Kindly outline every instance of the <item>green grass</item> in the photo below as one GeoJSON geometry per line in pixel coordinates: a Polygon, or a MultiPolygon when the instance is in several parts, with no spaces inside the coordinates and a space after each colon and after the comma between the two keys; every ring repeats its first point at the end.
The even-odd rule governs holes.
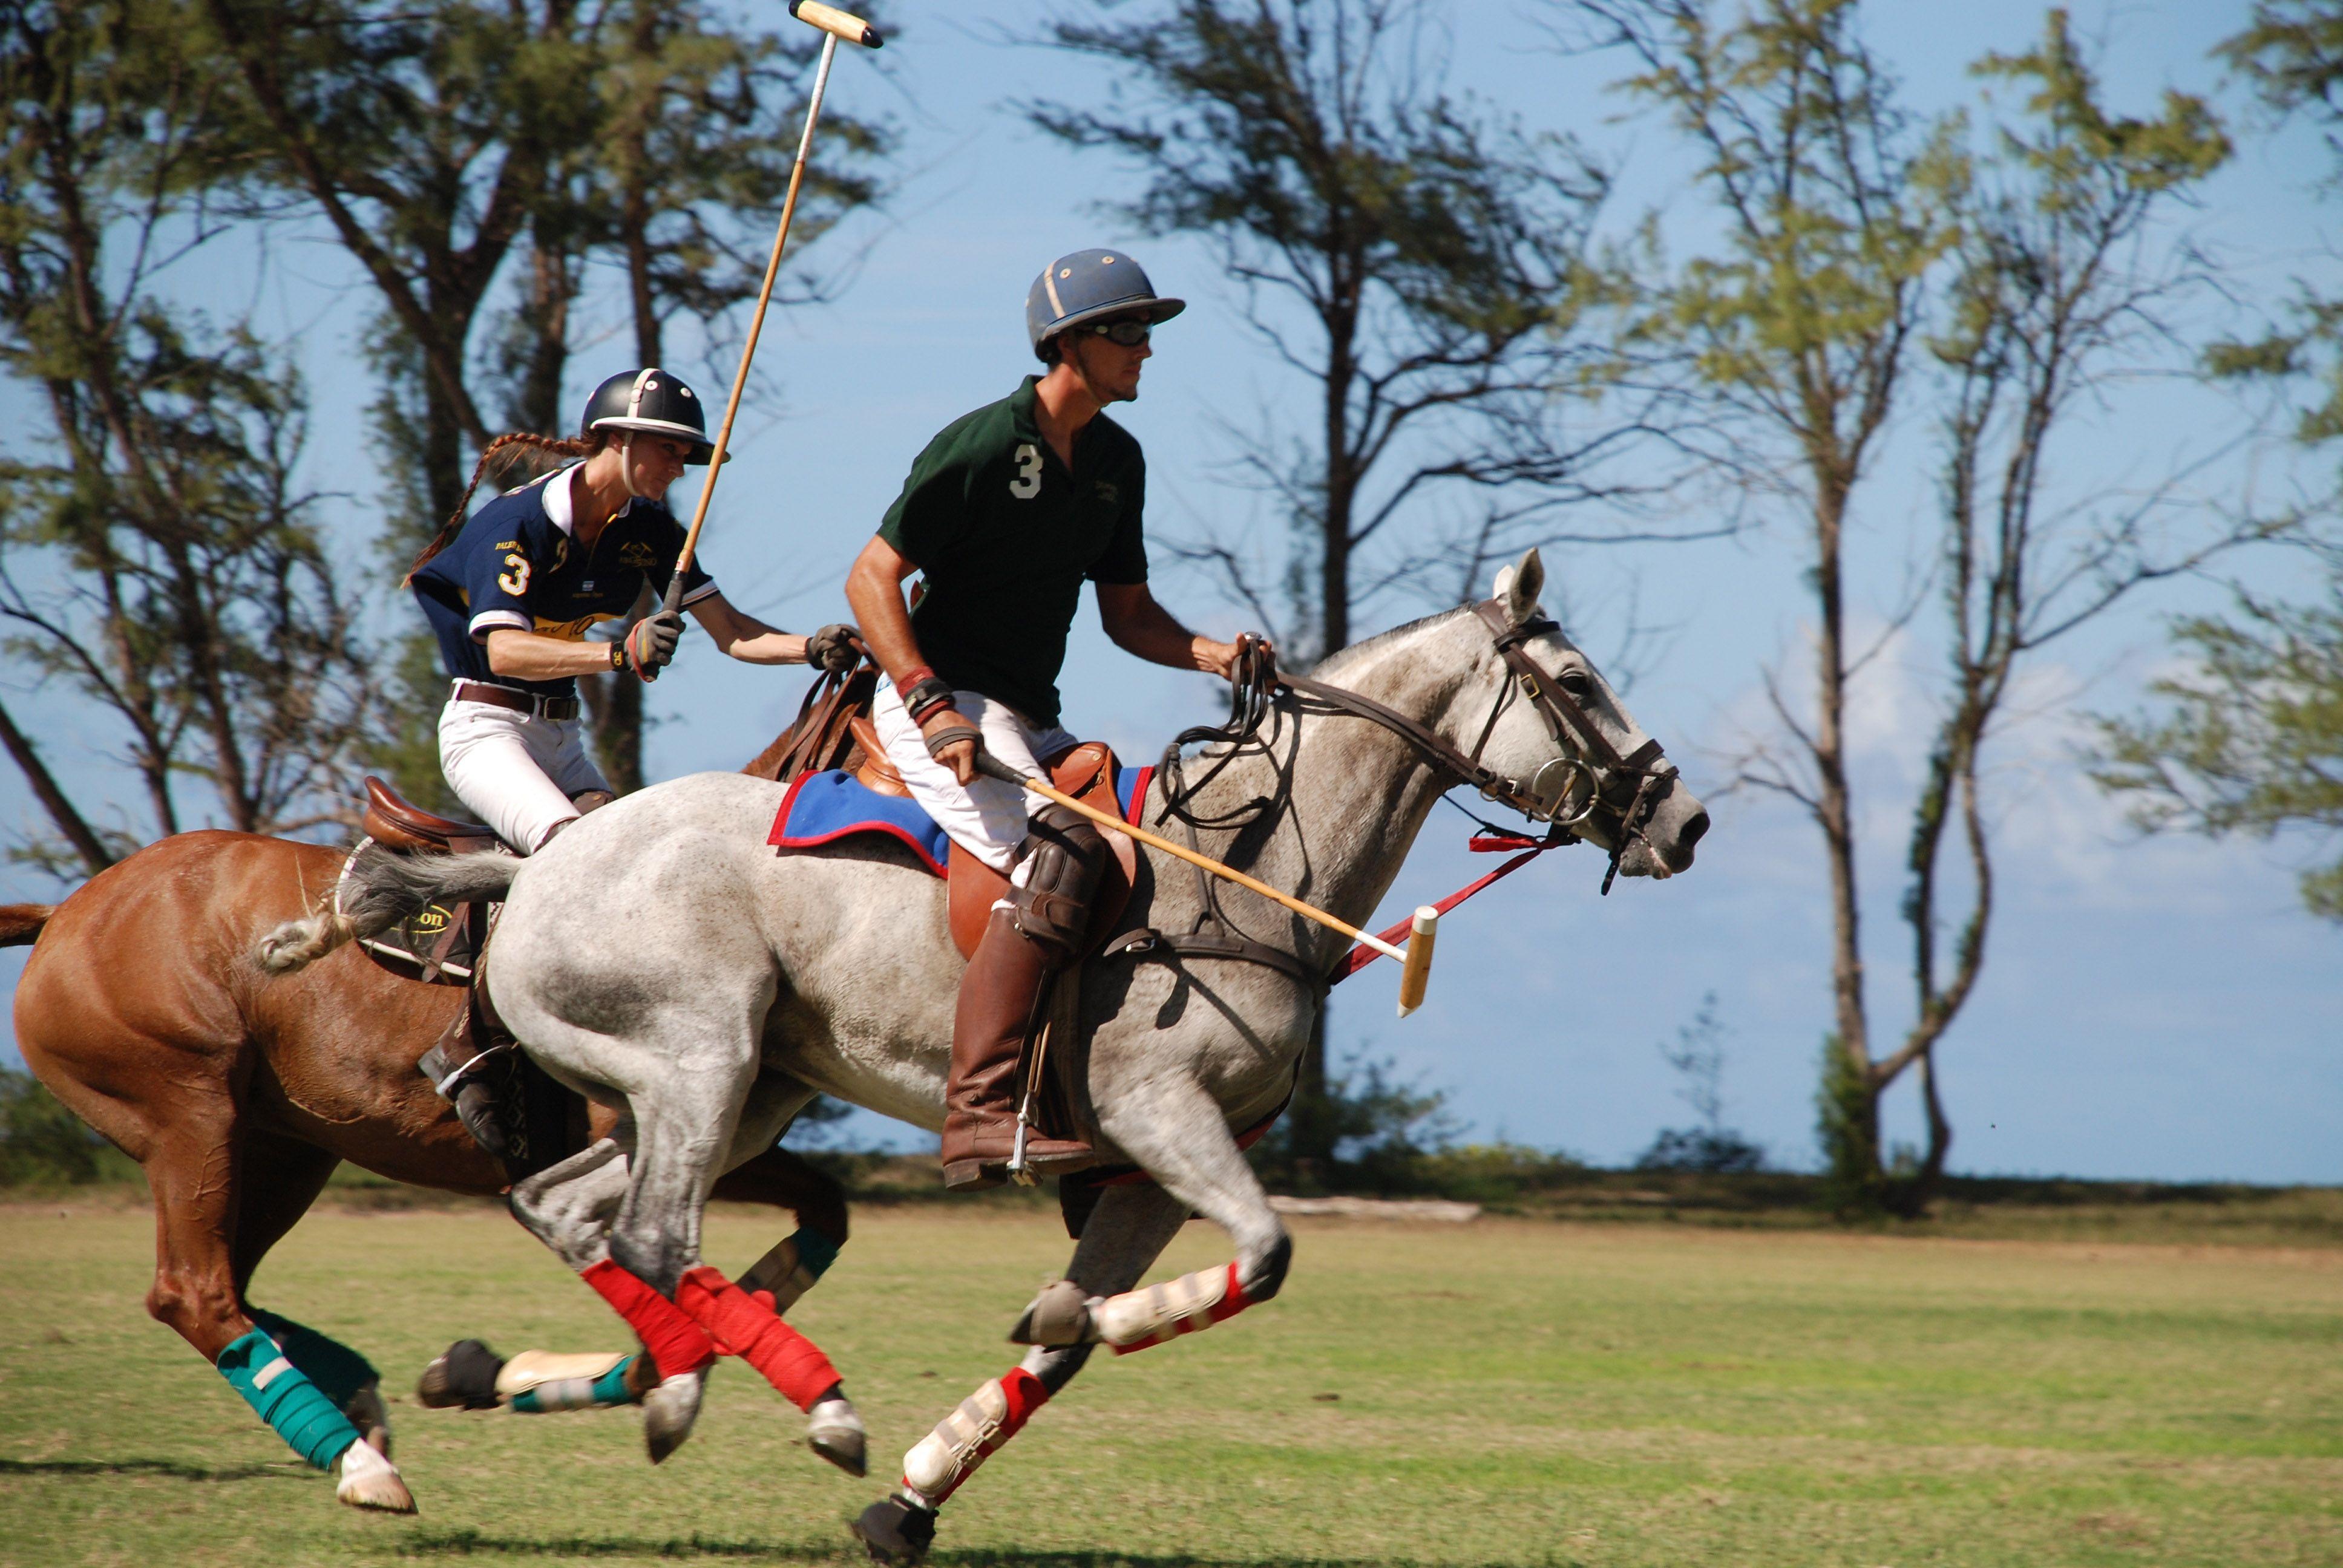
{"type": "MultiPolygon", "coordinates": [[[[1098,1362],[946,1509],[936,1562],[1050,1567],[1409,1563],[1688,1565],[2343,1564],[2343,1251],[1965,1240],[1497,1220],[1456,1228],[1302,1222],[1286,1294],[1202,1338],[1098,1362]]],[[[323,1212],[297,1230],[262,1272],[256,1298],[366,1349],[386,1371],[419,1519],[365,1517],[342,1509],[178,1341],[143,1315],[152,1222],[136,1208],[66,1202],[0,1209],[0,1562],[158,1564],[857,1560],[844,1522],[890,1482],[900,1452],[973,1386],[1015,1359],[1001,1336],[1033,1288],[1061,1267],[1068,1247],[1052,1214],[912,1207],[863,1212],[844,1259],[794,1316],[837,1360],[872,1427],[878,1476],[854,1483],[799,1444],[800,1417],[737,1364],[721,1369],[692,1444],[654,1472],[629,1412],[531,1418],[419,1411],[405,1392],[422,1362],[456,1335],[578,1350],[619,1342],[604,1308],[494,1211],[323,1212]]],[[[772,1237],[770,1217],[719,1211],[709,1231],[711,1259],[737,1271],[772,1237]]],[[[1159,1273],[1225,1259],[1223,1238],[1192,1225],[1159,1273]]]]}

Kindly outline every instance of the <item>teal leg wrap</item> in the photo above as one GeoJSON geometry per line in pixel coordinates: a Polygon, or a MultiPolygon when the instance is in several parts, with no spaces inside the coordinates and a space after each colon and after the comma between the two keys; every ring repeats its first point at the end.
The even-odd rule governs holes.
{"type": "Polygon", "coordinates": [[[630,1355],[620,1361],[597,1379],[572,1379],[546,1383],[513,1396],[509,1407],[518,1413],[545,1413],[578,1409],[598,1409],[637,1402],[626,1386],[626,1372],[635,1358],[630,1355]]]}
{"type": "Polygon", "coordinates": [[[840,1254],[840,1244],[822,1232],[809,1226],[799,1226],[791,1238],[797,1248],[799,1262],[817,1279],[823,1275],[840,1254]]]}
{"type": "Polygon", "coordinates": [[[263,1330],[256,1329],[228,1345],[217,1358],[217,1369],[261,1418],[312,1465],[326,1471],[359,1435],[356,1428],[263,1330]]]}
{"type": "Polygon", "coordinates": [[[379,1381],[378,1372],[362,1354],[317,1331],[266,1310],[254,1309],[249,1312],[254,1321],[274,1339],[287,1359],[337,1407],[345,1405],[362,1387],[379,1381]]]}

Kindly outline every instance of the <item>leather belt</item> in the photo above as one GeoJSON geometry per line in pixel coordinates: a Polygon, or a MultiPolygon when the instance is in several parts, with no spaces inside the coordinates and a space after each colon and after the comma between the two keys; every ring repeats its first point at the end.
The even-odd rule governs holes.
{"type": "Polygon", "coordinates": [[[580,715],[580,701],[576,698],[547,698],[492,684],[458,679],[453,685],[453,696],[456,700],[481,703],[558,721],[576,720],[580,715]]]}

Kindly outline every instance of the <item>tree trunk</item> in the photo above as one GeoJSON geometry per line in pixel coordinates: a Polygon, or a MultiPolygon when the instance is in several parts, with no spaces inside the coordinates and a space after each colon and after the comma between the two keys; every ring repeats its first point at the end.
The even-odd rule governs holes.
{"type": "Polygon", "coordinates": [[[1882,1085],[1875,1077],[1867,1035],[1851,790],[1846,771],[1845,725],[1847,676],[1845,641],[1842,541],[1848,487],[1826,468],[1816,494],[1815,581],[1818,617],[1816,661],[1818,709],[1812,752],[1817,777],[1815,814],[1825,839],[1833,908],[1833,984],[1836,1047],[1846,1058],[1845,1091],[1837,1109],[1839,1147],[1827,1151],[1835,1176],[1843,1182],[1875,1192],[1881,1174],[1878,1104],[1882,1085]]]}
{"type": "Polygon", "coordinates": [[[0,741],[24,773],[33,791],[94,877],[116,861],[86,820],[80,815],[39,756],[30,739],[23,734],[5,708],[0,706],[0,741]]]}

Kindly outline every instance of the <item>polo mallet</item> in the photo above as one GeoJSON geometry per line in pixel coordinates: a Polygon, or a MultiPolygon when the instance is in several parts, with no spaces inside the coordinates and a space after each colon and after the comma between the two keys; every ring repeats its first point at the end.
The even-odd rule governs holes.
{"type": "Polygon", "coordinates": [[[1212,859],[1091,806],[1060,791],[1044,780],[1024,777],[978,744],[975,767],[985,775],[1019,787],[1077,812],[1103,828],[1125,835],[1253,892],[1321,925],[1342,934],[1403,964],[1398,1015],[1405,1018],[1422,1006],[1428,982],[1439,914],[1432,906],[1419,906],[1413,916],[1409,943],[1404,950],[1212,859]]]}
{"type": "Polygon", "coordinates": [[[791,15],[826,33],[806,117],[771,251],[723,417],[713,443],[705,479],[662,606],[666,613],[679,611],[687,572],[694,558],[721,467],[782,260],[838,42],[841,39],[873,50],[884,44],[879,32],[860,18],[815,0],[788,0],[791,15]]]}

